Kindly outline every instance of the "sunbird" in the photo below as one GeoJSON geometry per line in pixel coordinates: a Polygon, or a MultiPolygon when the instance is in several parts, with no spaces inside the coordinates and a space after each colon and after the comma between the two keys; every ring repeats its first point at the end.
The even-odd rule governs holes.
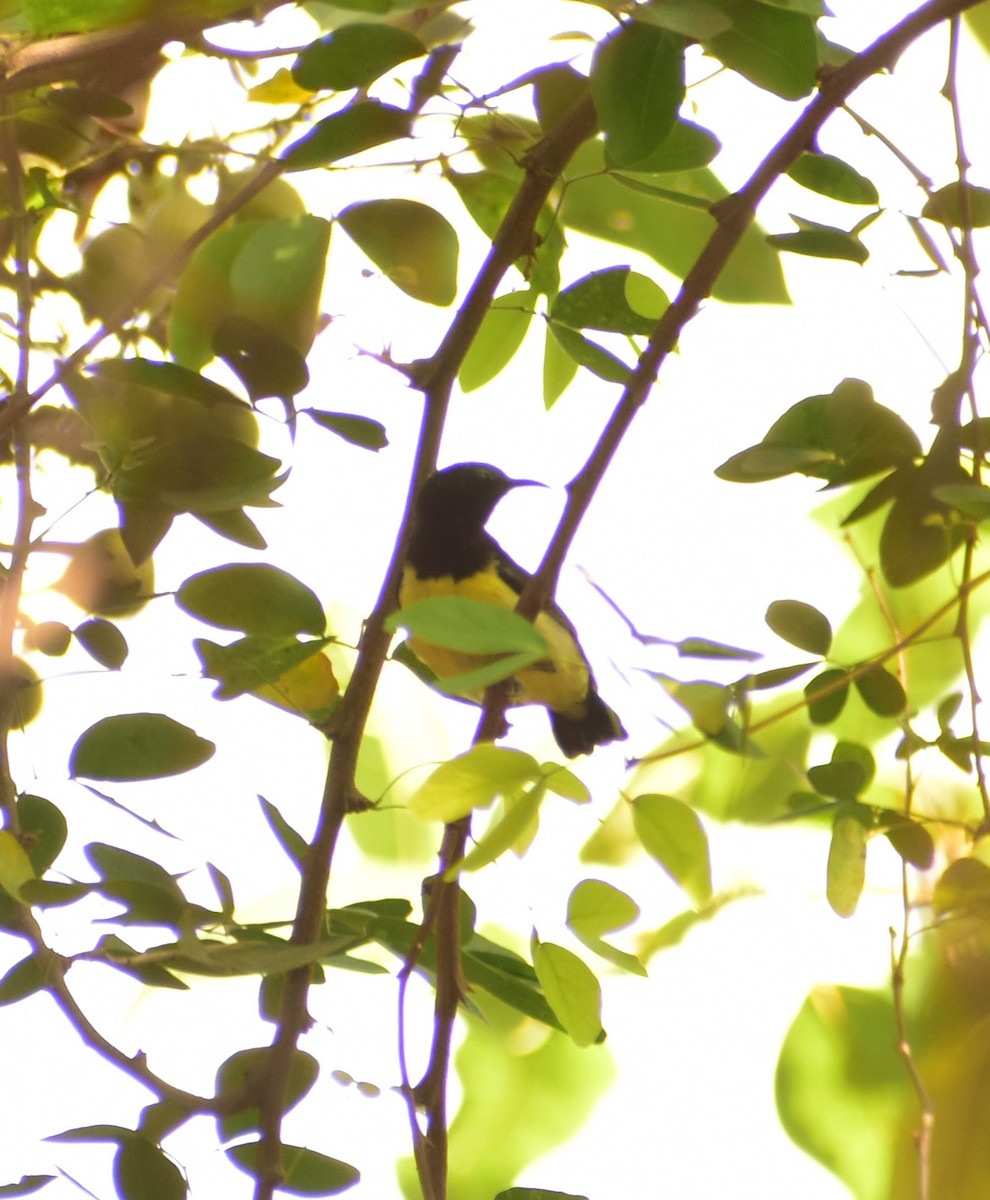
{"type": "MultiPolygon", "coordinates": [[[[533,481],[511,479],[495,466],[479,463],[460,463],[435,473],[425,481],[414,500],[410,535],[397,599],[401,608],[432,597],[453,595],[514,609],[530,575],[513,561],[484,527],[498,503],[513,487],[540,486],[533,481]]],[[[589,665],[572,624],[551,600],[533,622],[547,643],[548,656],[518,671],[510,680],[509,705],[539,704],[546,708],[556,742],[565,756],[572,758],[628,736],[617,715],[600,697],[589,665]]],[[[413,637],[407,642],[414,655],[441,679],[470,672],[491,658],[450,649],[413,637]]],[[[465,699],[481,705],[485,696],[480,692],[465,699]]]]}

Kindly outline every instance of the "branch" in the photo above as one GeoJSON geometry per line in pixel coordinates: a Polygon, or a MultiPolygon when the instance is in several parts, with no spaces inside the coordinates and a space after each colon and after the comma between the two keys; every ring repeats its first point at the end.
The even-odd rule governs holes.
{"type": "MultiPolygon", "coordinates": [[[[523,182],[492,243],[486,260],[434,355],[408,369],[412,383],[425,393],[424,409],[406,506],[376,606],[366,621],[350,683],[328,733],[333,745],[315,837],[305,864],[292,941],[303,945],[316,940],[323,921],[333,853],[343,820],[354,799],[357,756],[372,701],[391,640],[383,624],[394,607],[407,539],[412,496],[434,467],[452,387],[462,362],[489,308],[503,274],[530,248],[537,220],[554,184],[579,145],[594,131],[596,116],[589,98],[581,102],[527,157],[523,182]]],[[[269,1064],[262,1115],[256,1200],[270,1200],[280,1178],[280,1125],[286,1085],[296,1042],[309,1022],[306,1006],[311,973],[305,967],[286,976],[279,1024],[269,1064]]],[[[438,967],[438,1010],[435,1025],[442,1043],[457,1005],[456,988],[439,982],[439,978],[459,980],[459,963],[443,952],[438,967]]],[[[440,1189],[426,1192],[430,1200],[440,1200],[445,1191],[446,1130],[438,1147],[425,1143],[416,1149],[430,1158],[429,1174],[440,1189]]],[[[437,882],[437,914],[457,913],[457,883],[437,882]]],[[[438,937],[440,947],[449,945],[449,919],[438,937]]],[[[445,1084],[438,1079],[433,1095],[445,1093],[445,1084]]]]}
{"type": "Polygon", "coordinates": [[[516,611],[532,620],[552,593],[564,558],[595,492],[640,407],[645,403],[662,365],[710,292],[743,234],[754,219],[757,207],[777,180],[815,139],[826,122],[867,79],[884,70],[891,69],[907,47],[934,27],[973,6],[980,0],[930,0],[853,58],[824,77],[817,95],[739,191],[712,206],[718,225],[684,281],[677,296],[658,323],[592,453],[568,487],[568,502],[539,568],[524,591],[516,611]]]}

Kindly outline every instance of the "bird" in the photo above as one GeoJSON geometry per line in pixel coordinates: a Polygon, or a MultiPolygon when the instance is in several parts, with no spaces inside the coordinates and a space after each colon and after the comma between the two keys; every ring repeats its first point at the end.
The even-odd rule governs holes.
{"type": "MultiPolygon", "coordinates": [[[[437,596],[458,596],[514,609],[530,575],[515,563],[484,527],[501,499],[516,486],[542,486],[530,480],[512,479],[495,466],[467,461],[450,466],[428,477],[413,500],[410,530],[397,597],[400,609],[437,596]]],[[[508,703],[513,706],[532,704],[545,706],[556,743],[567,759],[591,753],[595,748],[628,737],[618,716],[602,699],[573,625],[553,601],[548,601],[533,623],[548,645],[548,657],[518,671],[511,679],[508,703]]],[[[412,637],[407,644],[417,659],[440,678],[463,674],[491,660],[485,656],[460,652],[412,637]]],[[[484,692],[464,698],[482,705],[484,692]]]]}

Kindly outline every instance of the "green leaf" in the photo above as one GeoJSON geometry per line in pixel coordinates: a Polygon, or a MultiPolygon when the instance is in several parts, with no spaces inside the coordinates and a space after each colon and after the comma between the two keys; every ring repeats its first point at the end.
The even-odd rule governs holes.
{"type": "Polygon", "coordinates": [[[762,657],[760,653],[729,645],[701,637],[693,636],[671,643],[676,649],[680,657],[695,657],[709,659],[720,659],[743,661],[755,661],[762,657]]]}
{"type": "Polygon", "coordinates": [[[670,697],[688,713],[695,726],[708,737],[714,737],[721,733],[729,721],[730,712],[736,701],[730,688],[710,681],[700,681],[682,682],[659,674],[654,676],[670,697]]]}
{"type": "Polygon", "coordinates": [[[69,771],[71,777],[111,781],[133,781],[161,778],[186,772],[207,762],[215,753],[215,745],[166,715],[156,713],[117,714],[103,719],[90,726],[77,740],[70,754],[69,771]]]}
{"type": "Polygon", "coordinates": [[[27,852],[15,836],[8,829],[0,830],[0,887],[15,900],[20,900],[20,889],[23,884],[35,878],[35,871],[27,852]]]}
{"type": "Polygon", "coordinates": [[[708,53],[758,86],[789,100],[799,99],[809,94],[817,83],[818,57],[814,21],[802,13],[783,11],[752,0],[705,0],[706,6],[716,9],[731,21],[731,28],[699,38],[708,53]]]}
{"type": "Polygon", "coordinates": [[[632,167],[650,157],[661,145],[671,130],[684,97],[684,42],[680,36],[652,25],[630,21],[599,43],[593,59],[590,74],[591,90],[600,124],[605,136],[606,154],[612,164],[622,167],[632,167]]]}
{"type": "Polygon", "coordinates": [[[597,376],[609,382],[626,384],[632,369],[610,352],[572,329],[551,321],[548,324],[548,331],[575,363],[588,369],[597,376]]]}
{"type": "Polygon", "coordinates": [[[933,896],[933,906],[937,916],[945,917],[953,914],[979,912],[985,914],[990,910],[990,867],[976,858],[960,858],[950,864],[936,883],[933,896]]]}
{"type": "Polygon", "coordinates": [[[318,328],[322,287],[331,225],[326,220],[308,214],[280,219],[245,221],[214,233],[197,249],[182,273],[172,310],[169,329],[169,346],[178,363],[195,371],[215,356],[217,331],[227,330],[228,341],[237,330],[253,329],[265,334],[267,347],[281,341],[303,358],[309,351],[318,328]]]}
{"type": "MultiPolygon", "coordinates": [[[[472,218],[489,239],[494,239],[517,194],[519,182],[494,171],[455,172],[447,168],[443,176],[454,188],[472,218]]],[[[533,241],[526,254],[516,261],[515,267],[536,294],[554,295],[560,284],[559,262],[565,247],[557,211],[548,204],[544,204],[536,220],[533,241]]]]}
{"type": "Polygon", "coordinates": [[[696,905],[703,905],[710,901],[712,894],[711,870],[707,835],[697,813],[687,805],[673,797],[648,793],[632,800],[633,823],[638,837],[644,848],[683,889],[696,905]]]}
{"type": "Polygon", "coordinates": [[[257,321],[237,313],[224,316],[213,331],[212,346],[214,353],[226,363],[241,381],[253,402],[267,397],[292,398],[307,386],[310,379],[304,355],[282,337],[271,333],[257,321]]]}
{"type": "Polygon", "coordinates": [[[448,823],[458,820],[475,809],[487,807],[500,795],[519,796],[525,788],[541,779],[542,772],[538,763],[529,754],[481,742],[464,753],[440,765],[417,789],[408,802],[409,811],[421,819],[436,820],[448,823]]]}
{"type": "Polygon", "coordinates": [[[277,840],[295,866],[302,872],[308,854],[309,846],[305,839],[285,819],[275,805],[263,797],[258,797],[264,815],[277,840]]]}
{"type": "MultiPolygon", "coordinates": [[[[292,1195],[317,1197],[340,1194],[360,1181],[360,1173],[355,1167],[312,1150],[283,1143],[281,1149],[284,1177],[279,1183],[279,1191],[292,1195]]],[[[256,1177],[258,1155],[260,1142],[249,1142],[226,1148],[226,1154],[237,1167],[248,1174],[256,1177]]]]}
{"type": "Polygon", "coordinates": [[[43,960],[32,953],[12,966],[0,979],[0,1007],[15,1003],[41,990],[46,984],[46,976],[43,960]]]}
{"type": "Polygon", "coordinates": [[[598,979],[583,961],[565,948],[552,943],[540,942],[534,938],[532,952],[534,969],[545,996],[564,1029],[578,1046],[589,1046],[602,1039],[601,1011],[601,989],[598,979]]]}
{"type": "Polygon", "coordinates": [[[588,1200],[588,1197],[574,1194],[548,1190],[540,1188],[514,1187],[501,1191],[495,1196],[494,1200],[588,1200]]]}
{"type": "Polygon", "coordinates": [[[548,411],[560,397],[574,378],[578,371],[578,363],[562,347],[557,337],[548,325],[544,341],[544,357],[542,378],[544,406],[548,411]]]}
{"type": "Polygon", "coordinates": [[[797,232],[768,235],[766,239],[768,244],[776,249],[813,257],[851,261],[858,264],[864,264],[869,257],[869,252],[856,233],[799,218],[792,215],[792,219],[801,226],[797,232]]]}
{"type": "Polygon", "coordinates": [[[965,182],[955,180],[934,192],[924,205],[921,216],[948,226],[958,228],[980,228],[990,226],[990,190],[965,182]]]}
{"type": "Polygon", "coordinates": [[[990,518],[990,488],[985,485],[971,482],[960,484],[950,484],[939,486],[933,489],[933,495],[940,501],[977,521],[982,521],[990,518]]]}
{"type": "Polygon", "coordinates": [[[103,881],[121,881],[147,884],[181,899],[182,895],[175,878],[158,863],[141,855],[123,848],[103,843],[91,843],[84,848],[86,856],[103,881]]]}
{"type": "Polygon", "coordinates": [[[779,600],[771,603],[764,618],[771,630],[786,641],[804,651],[821,655],[827,655],[832,643],[832,628],[827,618],[812,605],[796,600],[779,600]]]}
{"type": "Polygon", "coordinates": [[[226,564],[201,572],[186,579],[176,593],[176,603],[186,612],[202,621],[220,628],[242,631],[249,634],[273,636],[307,633],[319,637],[325,632],[326,619],[320,600],[310,588],[280,568],[260,563],[226,564]]]}
{"type": "Polygon", "coordinates": [[[45,1136],[44,1141],[71,1143],[105,1142],[118,1144],[122,1144],[127,1140],[135,1136],[134,1132],[128,1128],[109,1124],[96,1124],[91,1126],[77,1127],[63,1131],[57,1134],[45,1136]]]}
{"type": "Polygon", "coordinates": [[[559,293],[552,301],[549,312],[551,321],[574,329],[593,329],[630,335],[650,335],[669,303],[668,297],[653,281],[627,267],[613,267],[591,273],[559,293]]]}
{"type": "Polygon", "coordinates": [[[21,897],[24,902],[32,906],[45,907],[61,907],[73,903],[89,894],[92,889],[87,884],[65,883],[49,880],[34,879],[26,882],[21,888],[21,897]]]}
{"type": "Polygon", "coordinates": [[[211,408],[218,404],[231,405],[234,411],[249,412],[249,406],[230,390],[200,374],[176,363],[138,358],[102,360],[87,367],[87,375],[102,380],[109,380],[135,388],[145,388],[165,396],[174,396],[197,402],[211,408]]]}
{"type": "Polygon", "coordinates": [[[838,668],[831,668],[822,672],[806,685],[804,693],[811,722],[816,725],[827,725],[838,717],[844,708],[848,696],[849,684],[848,672],[838,668]]]}
{"type": "Polygon", "coordinates": [[[187,1188],[185,1177],[172,1160],[167,1157],[159,1147],[139,1136],[135,1135],[122,1142],[114,1158],[113,1177],[120,1200],[186,1200],[187,1188]]]}
{"type": "MultiPolygon", "coordinates": [[[[885,578],[893,587],[903,587],[914,583],[942,567],[966,539],[968,526],[953,519],[952,510],[935,496],[935,489],[947,484],[954,485],[969,478],[961,466],[955,451],[944,457],[934,454],[934,443],[928,457],[921,465],[904,467],[892,477],[893,503],[884,523],[880,539],[880,563],[885,578]]],[[[855,513],[846,518],[846,524],[854,518],[855,513]]]]}
{"type": "Polygon", "coordinates": [[[903,714],[907,706],[907,696],[899,680],[882,666],[878,664],[870,668],[866,673],[854,676],[853,682],[863,701],[871,711],[882,717],[897,717],[903,714]]]}
{"type": "Polygon", "coordinates": [[[904,861],[920,870],[929,870],[934,860],[935,847],[932,836],[924,826],[910,819],[902,818],[888,827],[884,832],[891,845],[904,861]]]}
{"type": "Polygon", "coordinates": [[[814,667],[820,664],[816,661],[812,661],[750,674],[739,680],[735,687],[741,692],[745,692],[775,688],[793,681],[814,667]]]}
{"type": "Polygon", "coordinates": [[[308,170],[322,167],[380,145],[405,138],[410,134],[411,116],[404,110],[372,100],[361,100],[340,111],[318,121],[309,132],[288,147],[281,158],[286,171],[308,170]]]}
{"type": "Polygon", "coordinates": [[[608,883],[597,880],[584,880],[575,886],[569,897],[566,921],[568,927],[585,946],[614,965],[638,975],[645,976],[646,970],[640,959],[605,942],[601,935],[625,928],[639,916],[639,907],[628,895],[608,883]]]}
{"type": "Polygon", "coordinates": [[[444,879],[453,879],[463,871],[475,871],[494,861],[509,849],[516,849],[521,853],[531,840],[537,826],[539,810],[546,792],[542,779],[517,798],[505,799],[505,812],[487,828],[481,836],[477,838],[473,847],[461,861],[452,865],[444,875],[444,879]]]}
{"type": "Polygon", "coordinates": [[[825,479],[830,486],[846,484],[890,468],[911,464],[921,453],[921,444],[913,430],[899,415],[874,401],[871,386],[860,379],[846,378],[830,393],[808,397],[791,406],[770,428],[759,445],[731,457],[714,472],[720,478],[736,482],[754,482],[782,476],[795,471],[825,479]]]}
{"type": "MultiPolygon", "coordinates": [[[[728,195],[728,191],[707,168],[664,176],[668,189],[701,199],[706,207],[697,208],[628,189],[605,172],[601,143],[588,142],[575,153],[568,171],[568,182],[561,199],[559,216],[567,227],[646,253],[680,280],[684,278],[715,231],[717,222],[705,208],[728,195]]],[[[787,303],[788,296],[778,257],[766,244],[764,232],[754,225],[748,227],[712,288],[712,297],[729,302],[787,303]]]]}
{"type": "Polygon", "coordinates": [[[339,91],[362,87],[374,81],[400,63],[426,54],[427,50],[421,41],[405,29],[383,24],[354,23],[340,28],[308,46],[297,58],[292,68],[292,76],[298,86],[312,92],[328,89],[339,91]]]}
{"type": "MultiPolygon", "coordinates": [[[[718,153],[721,147],[718,138],[709,130],[692,122],[678,118],[658,148],[644,160],[627,169],[639,174],[658,174],[689,171],[706,166],[718,153]]],[[[606,159],[610,150],[606,144],[606,159]]]]}
{"type": "Polygon", "coordinates": [[[497,605],[460,596],[437,596],[414,603],[390,615],[385,627],[392,632],[404,627],[412,637],[436,645],[472,654],[524,653],[533,655],[534,660],[548,654],[546,641],[531,623],[512,611],[497,605]]]}
{"type": "Polygon", "coordinates": [[[857,816],[839,815],[834,823],[828,858],[826,893],[830,906],[840,917],[849,917],[855,912],[865,881],[867,830],[863,823],[857,816]]]}
{"type": "Polygon", "coordinates": [[[247,693],[319,725],[327,719],[337,705],[340,690],[330,661],[322,651],[334,639],[325,637],[302,642],[290,637],[248,636],[224,647],[205,639],[194,639],[193,647],[201,661],[204,675],[218,681],[213,697],[222,701],[230,700],[247,693]]]}
{"type": "MultiPolygon", "coordinates": [[[[115,935],[109,935],[100,939],[97,948],[112,967],[138,980],[146,986],[166,988],[174,990],[188,990],[188,985],[158,962],[142,961],[139,952],[115,935]]],[[[182,908],[173,904],[170,909],[167,897],[161,896],[162,902],[157,907],[163,919],[159,922],[152,919],[152,923],[176,924],[181,920],[182,908]]],[[[148,903],[152,891],[148,887],[142,900],[142,909],[153,918],[154,902],[148,903]]],[[[129,915],[135,915],[136,906],[132,906],[129,915]]],[[[135,923],[141,923],[139,912],[135,918],[135,923]]]]}
{"type": "Polygon", "coordinates": [[[55,621],[44,621],[30,626],[25,630],[24,645],[25,650],[37,651],[52,657],[64,656],[71,642],[72,631],[63,623],[55,621]]]}
{"type": "Polygon", "coordinates": [[[820,764],[809,767],[807,773],[809,781],[818,794],[842,800],[851,800],[861,793],[867,785],[868,781],[861,766],[854,761],[833,761],[826,764],[820,764]]]}
{"type": "Polygon", "coordinates": [[[497,376],[510,362],[521,345],[532,320],[536,295],[533,291],[511,292],[495,298],[463,361],[457,380],[465,393],[479,388],[497,376]]]}
{"type": "Polygon", "coordinates": [[[878,205],[880,196],[874,184],[843,160],[820,152],[804,152],[788,169],[787,174],[800,185],[816,192],[847,203],[863,205],[878,205]]]}
{"type": "Polygon", "coordinates": [[[29,1176],[22,1176],[19,1182],[0,1186],[0,1198],[15,1197],[30,1195],[36,1193],[57,1177],[52,1175],[33,1175],[29,1176]]]}
{"type": "Polygon", "coordinates": [[[376,451],[385,448],[388,444],[385,428],[381,423],[373,419],[353,414],[334,412],[311,408],[303,408],[298,411],[306,415],[319,426],[332,432],[347,442],[365,449],[376,451]]]}
{"type": "Polygon", "coordinates": [[[61,811],[48,799],[30,794],[22,794],[17,798],[16,809],[21,831],[20,836],[21,844],[26,852],[36,875],[40,877],[56,859],[64,846],[67,834],[67,822],[61,811]]]}
{"type": "Polygon", "coordinates": [[[102,618],[92,618],[76,627],[73,633],[80,645],[98,664],[112,670],[118,670],[127,659],[129,648],[126,639],[117,626],[111,622],[102,618]]]}
{"type": "MultiPolygon", "coordinates": [[[[215,1094],[219,1097],[236,1091],[243,1086],[253,1086],[261,1090],[265,1070],[270,1060],[271,1050],[268,1046],[237,1051],[225,1060],[217,1070],[215,1082],[215,1094]]],[[[292,1055],[286,1086],[283,1112],[289,1111],[311,1090],[319,1074],[319,1062],[311,1055],[296,1048],[292,1055]]],[[[260,1113],[257,1104],[218,1116],[218,1132],[221,1139],[227,1141],[242,1133],[260,1129],[260,1113]]]]}
{"type": "Polygon", "coordinates": [[[455,300],[457,285],[458,237],[451,224],[436,210],[419,202],[403,199],[382,199],[356,203],[344,209],[337,218],[338,222],[364,252],[396,286],[415,299],[438,306],[448,306],[455,300]]]}

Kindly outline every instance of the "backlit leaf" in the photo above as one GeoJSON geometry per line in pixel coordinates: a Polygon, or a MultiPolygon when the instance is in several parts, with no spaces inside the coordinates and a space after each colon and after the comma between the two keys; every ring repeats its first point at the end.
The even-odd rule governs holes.
{"type": "Polygon", "coordinates": [[[488,807],[499,795],[518,796],[528,786],[540,780],[542,774],[539,764],[529,754],[482,742],[461,755],[442,763],[417,789],[408,802],[409,810],[417,817],[449,823],[465,816],[476,808],[488,807]]]}
{"type": "Polygon", "coordinates": [[[670,131],[684,96],[684,43],[681,37],[656,26],[631,20],[600,42],[593,59],[590,76],[591,90],[599,120],[605,136],[606,152],[611,163],[621,167],[631,167],[645,160],[658,149],[670,131]]]}
{"type": "Polygon", "coordinates": [[[535,294],[531,291],[509,292],[495,298],[463,361],[458,378],[462,391],[469,392],[482,386],[498,375],[511,360],[521,345],[534,315],[535,294]]]}
{"type": "Polygon", "coordinates": [[[843,160],[829,154],[804,152],[789,168],[787,174],[803,187],[847,203],[866,205],[875,205],[879,203],[879,195],[874,184],[843,160]]]}
{"type": "Polygon", "coordinates": [[[601,989],[598,980],[584,962],[571,952],[556,944],[537,941],[534,937],[533,952],[533,963],[536,974],[547,1000],[564,1029],[578,1046],[588,1046],[600,1040],[602,1034],[601,1015],[601,989]]]}
{"type": "Polygon", "coordinates": [[[712,889],[708,839],[698,814],[687,805],[673,797],[663,795],[647,794],[632,800],[633,823],[642,846],[684,890],[696,904],[703,905],[711,899],[712,889]]]}
{"type": "Polygon", "coordinates": [[[456,295],[458,254],[459,250],[457,234],[446,218],[434,209],[419,202],[403,199],[382,199],[356,203],[344,209],[336,219],[355,242],[395,285],[415,299],[439,306],[451,305],[456,295]]]}
{"type": "Polygon", "coordinates": [[[834,824],[828,857],[826,893],[829,904],[838,916],[849,917],[855,912],[865,881],[867,830],[862,821],[855,816],[839,815],[834,824]]]}
{"type": "Polygon", "coordinates": [[[730,28],[700,39],[708,52],[755,84],[787,99],[798,99],[809,94],[815,86],[818,66],[815,26],[811,18],[799,12],[789,12],[750,0],[705,0],[705,4],[719,11],[732,22],[730,28]]]}

